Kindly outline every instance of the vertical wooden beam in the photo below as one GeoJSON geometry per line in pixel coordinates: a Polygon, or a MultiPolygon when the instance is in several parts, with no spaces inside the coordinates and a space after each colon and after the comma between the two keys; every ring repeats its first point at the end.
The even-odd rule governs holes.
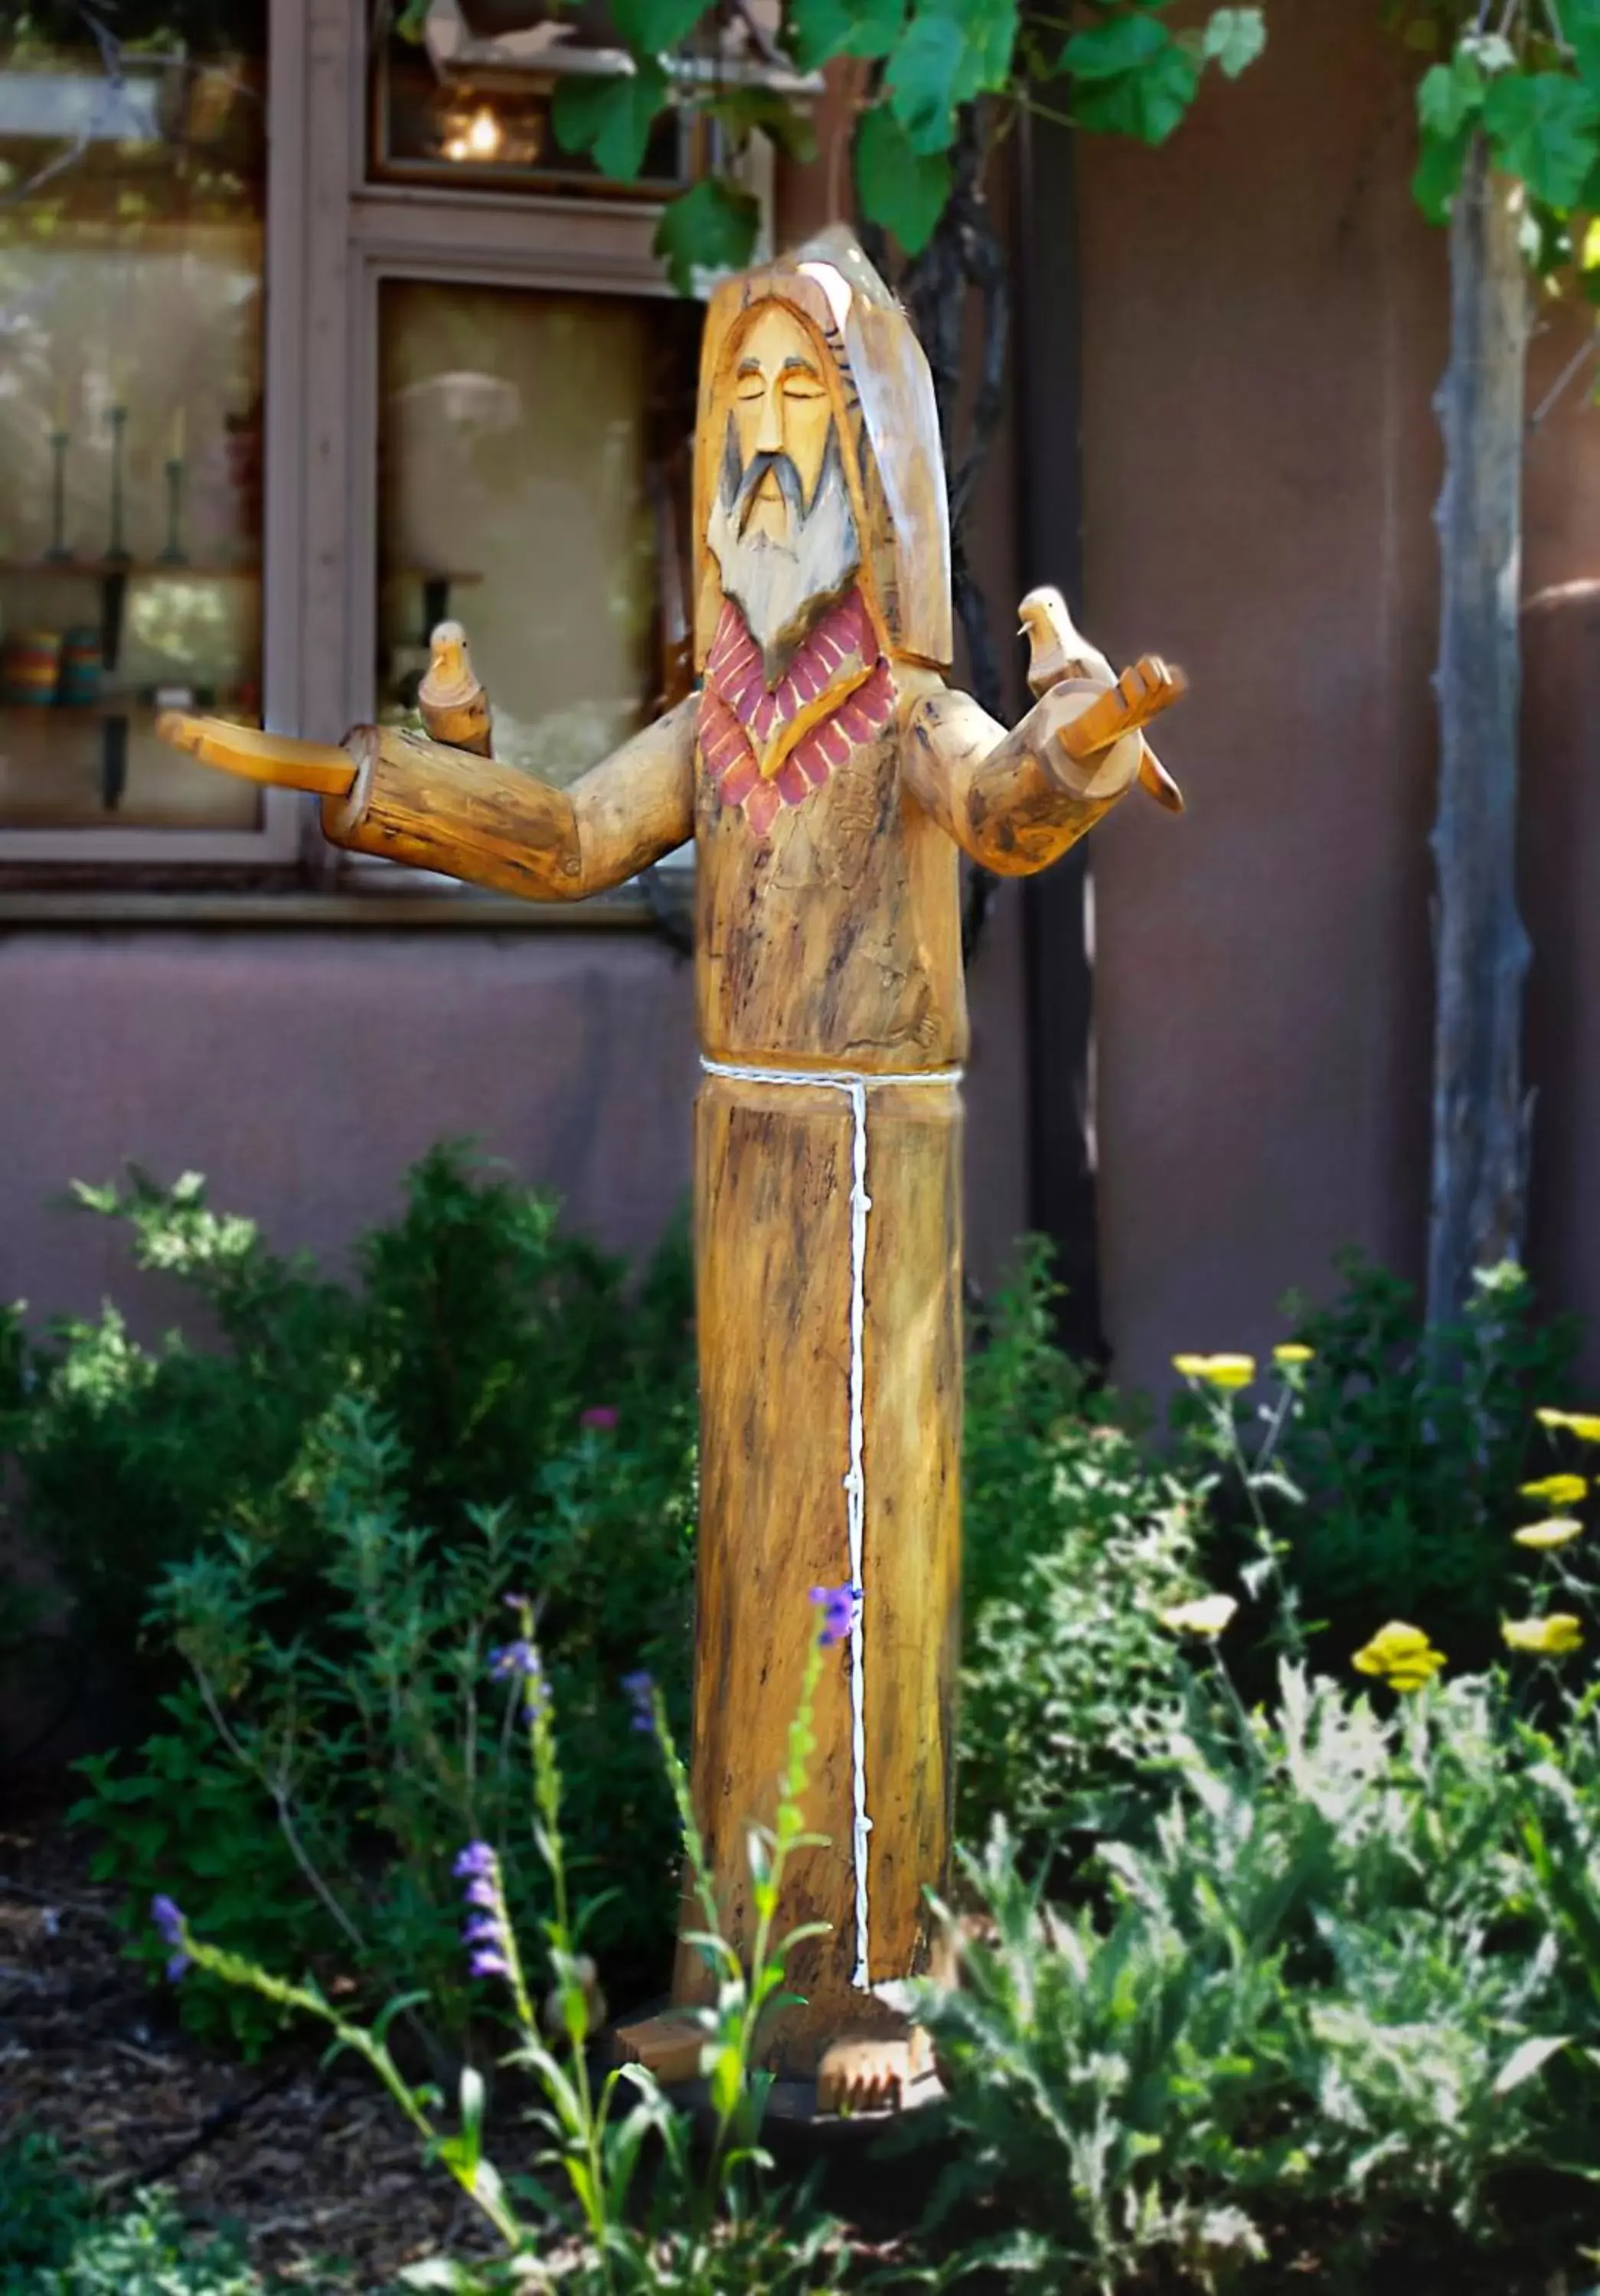
{"type": "MultiPolygon", "coordinates": [[[[1029,1112],[1029,1218],[1030,1226],[1052,1239],[1065,1294],[1059,1304],[1058,1330],[1072,1354],[1103,1364],[1108,1356],[1101,1316],[1093,1103],[1092,890],[1087,840],[1023,889],[1029,1112]]],[[[1017,230],[1020,471],[1019,536],[1023,589],[1051,582],[1064,592],[1077,618],[1083,619],[1080,334],[1073,148],[1070,131],[1032,114],[1021,121],[1017,230]]]]}

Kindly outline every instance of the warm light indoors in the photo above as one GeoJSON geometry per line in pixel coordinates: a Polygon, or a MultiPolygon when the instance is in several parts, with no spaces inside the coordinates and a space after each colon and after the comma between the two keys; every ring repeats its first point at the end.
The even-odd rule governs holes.
{"type": "Polygon", "coordinates": [[[491,161],[500,156],[505,142],[505,131],[501,122],[490,107],[484,105],[472,114],[464,129],[450,135],[444,146],[446,157],[454,162],[491,161]]]}

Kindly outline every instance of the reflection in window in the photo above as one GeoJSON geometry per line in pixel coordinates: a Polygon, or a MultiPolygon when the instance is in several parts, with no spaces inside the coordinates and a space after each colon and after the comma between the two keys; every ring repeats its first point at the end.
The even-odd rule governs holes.
{"type": "Polygon", "coordinates": [[[686,689],[689,683],[686,534],[687,472],[698,309],[661,302],[393,280],[383,286],[381,311],[379,713],[391,719],[410,717],[433,622],[451,614],[466,626],[475,668],[491,699],[496,755],[563,785],[686,689]]]}
{"type": "Polygon", "coordinates": [[[127,45],[112,78],[86,17],[69,44],[18,31],[0,43],[0,826],[256,827],[260,795],[165,749],[152,733],[158,701],[178,699],[255,721],[260,714],[261,289],[264,193],[264,0],[220,0],[206,21],[221,31],[209,46],[168,40],[127,45]]]}
{"type": "Polygon", "coordinates": [[[629,184],[604,184],[591,158],[568,152],[555,141],[551,122],[552,100],[560,79],[574,72],[587,78],[633,69],[604,0],[431,0],[411,37],[396,28],[372,43],[369,166],[378,180],[502,191],[584,193],[654,198],[683,184],[703,156],[705,121],[690,122],[669,111],[658,118],[650,133],[637,176],[629,184]]]}

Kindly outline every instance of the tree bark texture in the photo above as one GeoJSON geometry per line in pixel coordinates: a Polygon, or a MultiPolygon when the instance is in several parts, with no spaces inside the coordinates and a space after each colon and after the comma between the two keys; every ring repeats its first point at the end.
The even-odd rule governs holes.
{"type": "Polygon", "coordinates": [[[1432,841],[1438,877],[1436,1020],[1428,1300],[1430,1322],[1447,1321],[1471,1294],[1473,1271],[1519,1253],[1523,1226],[1525,1155],[1521,1042],[1528,943],[1514,902],[1522,464],[1528,299],[1511,185],[1492,173],[1481,137],[1468,154],[1450,225],[1451,336],[1449,362],[1436,401],[1446,447],[1446,477],[1436,514],[1441,553],[1441,633],[1437,688],[1440,735],[1440,804],[1432,841]]]}

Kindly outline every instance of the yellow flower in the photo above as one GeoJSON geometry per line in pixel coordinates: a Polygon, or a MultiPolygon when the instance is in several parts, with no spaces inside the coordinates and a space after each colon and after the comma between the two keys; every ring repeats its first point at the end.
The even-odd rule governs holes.
{"type": "Polygon", "coordinates": [[[1219,1389],[1230,1390],[1246,1387],[1255,1377],[1256,1363],[1252,1356],[1239,1354],[1195,1355],[1185,1354],[1172,1357],[1174,1366],[1184,1377],[1202,1382],[1219,1389]]]}
{"type": "Polygon", "coordinates": [[[1577,1519],[1557,1516],[1526,1525],[1513,1532],[1514,1540],[1522,1546],[1538,1551],[1550,1550],[1564,1545],[1582,1533],[1583,1524],[1577,1519]]]}
{"type": "Polygon", "coordinates": [[[1502,1636],[1507,1646],[1513,1650],[1553,1656],[1570,1653],[1581,1647],[1583,1638],[1579,1619],[1571,1614],[1555,1613],[1541,1619],[1502,1622],[1502,1636]]]}
{"type": "Polygon", "coordinates": [[[1288,1367],[1303,1365],[1313,1359],[1315,1351],[1309,1345],[1297,1342],[1286,1342],[1274,1346],[1273,1359],[1278,1365],[1288,1367]]]}
{"type": "Polygon", "coordinates": [[[1572,1413],[1548,1406],[1538,1408],[1535,1415],[1541,1424],[1551,1430],[1562,1430],[1572,1434],[1580,1441],[1587,1443],[1600,1443],[1600,1414],[1572,1413]]]}
{"type": "Polygon", "coordinates": [[[1425,1631],[1401,1621],[1391,1621],[1353,1656],[1352,1663],[1358,1671],[1383,1679],[1395,1691],[1407,1693],[1422,1688],[1446,1662],[1445,1654],[1432,1647],[1425,1631]]]}
{"type": "Polygon", "coordinates": [[[1160,1623],[1170,1631],[1214,1639],[1223,1633],[1235,1614],[1238,1605],[1235,1599],[1223,1595],[1212,1595],[1173,1606],[1159,1613],[1160,1623]]]}
{"type": "Polygon", "coordinates": [[[1571,1472],[1556,1472],[1519,1487],[1522,1496],[1544,1500],[1556,1507],[1571,1505],[1583,1499],[1588,1489],[1588,1478],[1571,1472]]]}

